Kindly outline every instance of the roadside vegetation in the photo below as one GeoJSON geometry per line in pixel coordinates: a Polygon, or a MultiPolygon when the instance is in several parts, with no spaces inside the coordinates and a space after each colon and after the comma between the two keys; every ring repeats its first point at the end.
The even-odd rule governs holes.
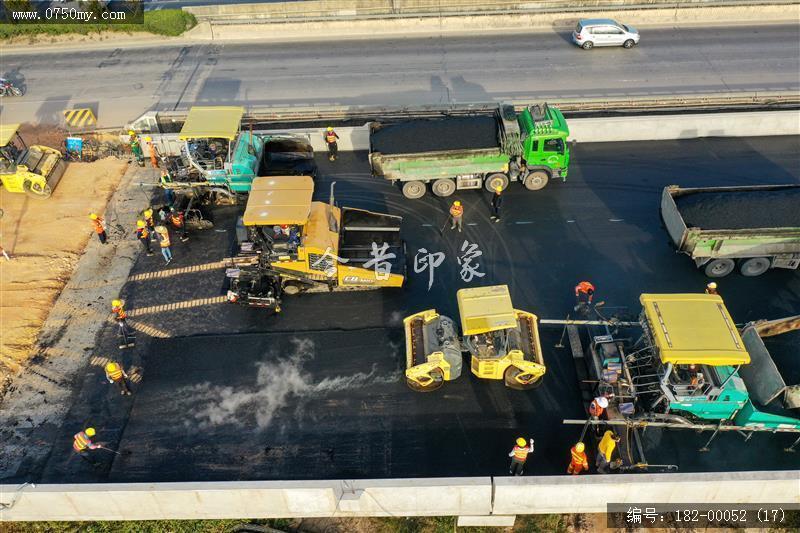
{"type": "MultiPolygon", "coordinates": [[[[61,24],[57,23],[44,24],[40,23],[0,23],[0,39],[8,39],[19,37],[51,36],[72,34],[85,35],[112,32],[118,33],[145,32],[166,36],[178,36],[196,25],[196,20],[193,15],[178,9],[166,9],[155,11],[145,11],[143,24],[93,23],[61,24]]],[[[31,9],[30,0],[6,0],[6,11],[31,9]]],[[[86,10],[98,13],[104,9],[97,0],[93,0],[86,10]]]]}

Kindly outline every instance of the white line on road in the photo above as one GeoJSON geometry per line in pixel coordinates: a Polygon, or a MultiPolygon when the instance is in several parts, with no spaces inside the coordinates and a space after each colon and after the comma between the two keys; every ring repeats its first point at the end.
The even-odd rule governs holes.
{"type": "Polygon", "coordinates": [[[519,225],[532,224],[534,223],[531,221],[517,221],[519,222],[515,222],[515,224],[519,225]]]}

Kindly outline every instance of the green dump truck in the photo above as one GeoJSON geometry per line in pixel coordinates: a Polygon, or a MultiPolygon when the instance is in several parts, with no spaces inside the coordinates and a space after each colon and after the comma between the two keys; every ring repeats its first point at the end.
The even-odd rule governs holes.
{"type": "Polygon", "coordinates": [[[539,190],[545,187],[551,178],[566,179],[570,156],[567,140],[569,129],[562,113],[556,108],[546,104],[529,107],[518,114],[512,106],[500,104],[493,114],[478,114],[463,116],[446,116],[430,119],[412,119],[389,124],[375,122],[370,125],[370,163],[373,175],[401,184],[403,194],[409,199],[418,199],[425,195],[429,183],[435,196],[446,197],[461,189],[505,189],[511,181],[519,181],[529,190],[539,190]]]}
{"type": "Polygon", "coordinates": [[[662,194],[661,213],[665,226],[677,250],[690,256],[698,268],[703,266],[706,276],[717,278],[729,275],[737,266],[743,276],[759,276],[771,268],[797,269],[800,264],[800,217],[797,210],[800,205],[800,184],[695,188],[666,187],[662,194]]]}

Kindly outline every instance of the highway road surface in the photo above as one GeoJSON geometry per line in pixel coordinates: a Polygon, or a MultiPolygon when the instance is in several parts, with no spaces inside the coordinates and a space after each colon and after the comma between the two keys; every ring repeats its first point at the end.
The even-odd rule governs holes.
{"type": "Polygon", "coordinates": [[[502,35],[438,36],[325,42],[221,44],[193,44],[184,46],[112,48],[85,50],[77,48],[57,52],[3,53],[1,75],[24,85],[28,93],[23,97],[1,101],[4,122],[26,121],[60,123],[64,108],[95,106],[102,127],[120,126],[148,109],[179,109],[198,104],[303,105],[426,104],[499,100],[742,91],[800,89],[800,57],[795,44],[800,40],[800,25],[786,25],[642,29],[642,45],[632,50],[613,48],[584,51],[569,43],[569,32],[559,31],[502,35]]]}
{"type": "MultiPolygon", "coordinates": [[[[532,193],[515,183],[507,192],[500,224],[489,221],[489,194],[482,190],[460,191],[448,200],[429,195],[413,202],[403,198],[399,188],[370,175],[365,152],[343,152],[333,164],[320,153],[315,198],[325,201],[334,180],[339,204],[403,216],[402,235],[407,244],[408,283],[401,289],[286,297],[280,314],[224,303],[225,267],[199,268],[229,255],[241,205],[213,209],[214,229],[194,232],[186,243],[173,239],[174,262],[164,270],[162,257],[141,255],[121,295],[128,303],[137,332],[136,349],[118,351],[115,325],[109,323],[97,339],[96,354],[116,354],[135,379],[132,396],[123,397],[103,379],[103,366],[90,365],[69,383],[74,387],[73,403],[61,426],[0,428],[0,441],[15,442],[15,434],[31,442],[54,443],[53,451],[37,460],[34,452],[14,471],[0,471],[6,483],[26,480],[45,483],[327,479],[504,475],[513,440],[521,435],[537,440],[528,474],[563,475],[581,426],[563,426],[562,419],[585,417],[576,365],[569,348],[557,348],[561,328],[541,327],[542,345],[547,372],[540,388],[522,393],[473,377],[466,365],[460,378],[427,395],[409,391],[402,377],[405,364],[402,317],[432,307],[447,316],[457,317],[456,290],[469,286],[509,284],[515,306],[546,318],[562,318],[572,311],[575,282],[588,278],[596,285],[606,316],[637,317],[640,293],[702,292],[708,280],[686,255],[676,254],[659,218],[659,197],[665,185],[723,186],[756,183],[797,183],[800,178],[800,137],[763,137],[619,143],[577,143],[568,179],[532,193]],[[102,467],[94,470],[71,453],[72,434],[91,422],[98,430],[98,438],[123,454],[98,453],[102,467]],[[460,199],[465,207],[464,232],[440,231],[451,200],[460,199]],[[482,277],[464,279],[459,261],[465,239],[483,253],[473,261],[482,277]],[[413,268],[419,249],[446,254],[428,286],[429,272],[413,268]],[[172,338],[150,338],[148,332],[172,338]]],[[[649,463],[678,465],[680,472],[798,469],[796,454],[782,452],[797,436],[758,434],[748,442],[735,432],[721,435],[705,455],[696,451],[711,435],[649,429],[642,440],[649,463]]],[[[753,279],[734,274],[720,281],[720,291],[736,323],[793,315],[800,307],[800,271],[776,269],[753,279]]],[[[800,367],[795,348],[800,336],[782,338],[770,347],[789,383],[797,383],[800,367]]]]}

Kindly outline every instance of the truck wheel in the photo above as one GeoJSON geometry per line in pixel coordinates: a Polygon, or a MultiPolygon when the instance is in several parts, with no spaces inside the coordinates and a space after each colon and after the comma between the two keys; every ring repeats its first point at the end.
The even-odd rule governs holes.
{"type": "Polygon", "coordinates": [[[585,50],[589,50],[593,48],[593,42],[589,41],[585,41],[587,42],[583,43],[582,48],[585,50]]]}
{"type": "Polygon", "coordinates": [[[744,276],[751,277],[759,276],[767,271],[771,267],[771,262],[768,258],[762,257],[756,257],[754,258],[750,258],[740,263],[739,268],[740,273],[744,276]]]}
{"type": "Polygon", "coordinates": [[[485,188],[490,192],[495,192],[495,188],[499,186],[502,190],[506,189],[509,183],[509,179],[507,175],[502,173],[495,173],[486,177],[484,184],[485,188]]]}
{"type": "Polygon", "coordinates": [[[442,178],[435,181],[432,187],[432,192],[436,195],[440,197],[447,197],[451,195],[455,192],[456,188],[455,182],[451,179],[442,178]]]}
{"type": "Polygon", "coordinates": [[[731,259],[714,259],[705,266],[705,273],[708,277],[717,278],[725,277],[733,271],[735,267],[735,262],[731,259]]]}
{"type": "Polygon", "coordinates": [[[402,187],[402,191],[405,197],[411,199],[418,199],[424,196],[426,192],[426,187],[425,183],[418,181],[410,181],[404,183],[402,187]]]}
{"type": "Polygon", "coordinates": [[[46,184],[43,186],[38,183],[34,183],[30,180],[26,180],[23,184],[23,189],[26,194],[34,198],[41,199],[46,199],[50,197],[52,193],[50,186],[46,184]]]}
{"type": "Polygon", "coordinates": [[[523,181],[523,185],[529,190],[534,191],[543,189],[547,184],[549,180],[549,176],[547,172],[543,170],[532,171],[528,176],[526,176],[523,181]]]}

